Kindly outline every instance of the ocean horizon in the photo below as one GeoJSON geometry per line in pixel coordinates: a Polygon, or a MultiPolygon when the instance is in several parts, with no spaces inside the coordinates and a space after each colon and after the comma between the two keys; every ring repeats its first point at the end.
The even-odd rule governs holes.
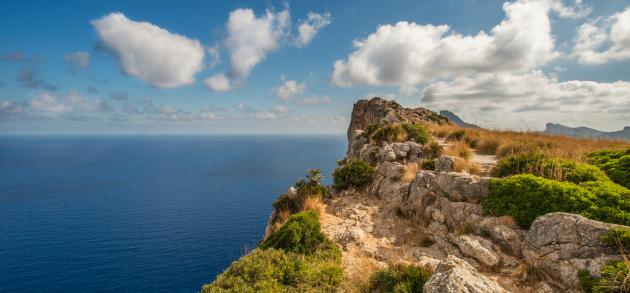
{"type": "Polygon", "coordinates": [[[191,135],[0,135],[0,200],[0,292],[44,291],[49,292],[149,292],[197,292],[203,283],[209,283],[232,262],[257,245],[262,236],[274,200],[311,168],[321,169],[328,184],[336,161],[345,155],[346,137],[340,135],[191,135]]]}

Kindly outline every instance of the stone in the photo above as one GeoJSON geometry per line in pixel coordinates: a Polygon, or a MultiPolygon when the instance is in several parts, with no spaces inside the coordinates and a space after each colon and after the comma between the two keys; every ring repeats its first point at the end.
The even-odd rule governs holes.
{"type": "Polygon", "coordinates": [[[346,230],[337,236],[337,242],[343,246],[344,248],[348,245],[352,243],[356,243],[360,242],[363,236],[364,232],[360,229],[356,227],[348,227],[346,230]]]}
{"type": "Polygon", "coordinates": [[[479,202],[481,198],[489,196],[489,178],[462,173],[450,172],[440,172],[435,179],[435,183],[442,192],[452,201],[466,201],[475,203],[479,202]]]}
{"type": "Polygon", "coordinates": [[[501,260],[498,256],[493,253],[491,243],[487,240],[480,237],[471,236],[467,235],[462,235],[457,239],[456,244],[461,250],[463,255],[473,258],[482,264],[487,267],[494,267],[498,265],[501,260]]]}
{"type": "Polygon", "coordinates": [[[454,171],[455,164],[455,160],[453,157],[444,155],[440,155],[436,161],[435,164],[435,170],[437,173],[442,172],[449,172],[454,171]]]}
{"type": "Polygon", "coordinates": [[[379,173],[388,178],[394,180],[399,180],[402,175],[404,171],[404,165],[401,164],[396,162],[390,162],[386,161],[378,165],[377,170],[379,173]]]}
{"type": "Polygon", "coordinates": [[[396,153],[395,153],[393,148],[391,145],[384,142],[382,145],[380,155],[381,160],[384,161],[395,161],[396,159],[396,153]]]}
{"type": "Polygon", "coordinates": [[[402,159],[406,158],[410,148],[408,144],[399,142],[396,142],[392,144],[392,147],[396,156],[397,159],[402,159]]]}
{"type": "Polygon", "coordinates": [[[504,292],[509,292],[496,282],[481,274],[473,267],[465,261],[450,254],[443,260],[439,264],[432,275],[425,284],[423,293],[448,293],[452,292],[469,293],[486,293],[491,292],[495,293],[504,292]]]}

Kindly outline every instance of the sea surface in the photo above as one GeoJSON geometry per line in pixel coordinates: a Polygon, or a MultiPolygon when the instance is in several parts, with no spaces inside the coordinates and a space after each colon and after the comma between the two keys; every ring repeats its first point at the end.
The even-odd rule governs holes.
{"type": "Polygon", "coordinates": [[[337,159],[343,158],[347,140],[342,136],[0,136],[0,292],[197,292],[203,283],[208,283],[233,261],[255,246],[263,234],[273,201],[311,168],[323,169],[328,184],[337,159]]]}

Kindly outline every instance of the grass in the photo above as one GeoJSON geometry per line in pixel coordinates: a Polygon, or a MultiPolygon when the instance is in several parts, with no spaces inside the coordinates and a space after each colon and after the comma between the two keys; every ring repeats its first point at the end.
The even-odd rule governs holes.
{"type": "Polygon", "coordinates": [[[394,264],[385,269],[382,269],[375,272],[370,279],[370,288],[367,292],[396,292],[403,293],[422,292],[424,286],[431,274],[424,269],[418,266],[402,264],[394,264]]]}
{"type": "Polygon", "coordinates": [[[298,180],[294,185],[296,189],[296,193],[288,193],[282,194],[279,198],[274,201],[273,206],[275,211],[274,216],[271,220],[272,227],[272,231],[274,231],[286,221],[290,215],[309,209],[311,205],[319,201],[321,204],[321,198],[329,195],[328,190],[320,184],[323,177],[320,170],[310,169],[305,179],[298,180]]]}
{"type": "Polygon", "coordinates": [[[497,177],[505,177],[513,175],[527,173],[546,178],[561,181],[568,181],[576,183],[591,181],[607,181],[609,180],[605,173],[597,167],[587,164],[556,158],[550,158],[539,152],[533,152],[529,153],[519,153],[503,158],[498,161],[493,173],[497,177]]]}
{"type": "Polygon", "coordinates": [[[319,226],[317,215],[314,211],[304,211],[292,216],[283,226],[256,249],[249,254],[234,262],[210,284],[202,286],[202,292],[206,293],[215,292],[337,292],[343,278],[343,271],[341,267],[341,252],[332,242],[322,235],[319,226]]]}
{"type": "Polygon", "coordinates": [[[423,125],[411,123],[396,123],[394,124],[389,124],[382,126],[375,125],[370,125],[362,135],[364,137],[375,142],[379,145],[383,142],[402,142],[410,140],[422,144],[426,144],[431,140],[431,136],[427,128],[423,125]]]}
{"type": "Polygon", "coordinates": [[[617,244],[621,245],[625,249],[630,248],[630,228],[622,227],[615,227],[608,230],[605,234],[601,236],[601,239],[607,243],[612,245],[617,244]]]}
{"type": "Polygon", "coordinates": [[[528,174],[520,174],[504,179],[495,179],[490,182],[490,196],[482,200],[482,205],[485,213],[500,216],[511,215],[521,227],[528,228],[537,217],[553,212],[565,212],[579,214],[591,219],[630,226],[630,190],[609,181],[590,181],[577,184],[570,182],[563,182],[544,178],[528,174]]]}
{"type": "Polygon", "coordinates": [[[447,155],[459,157],[465,160],[467,160],[471,158],[473,153],[469,146],[465,142],[461,141],[459,141],[447,146],[444,150],[443,153],[447,155]]]}
{"type": "Polygon", "coordinates": [[[343,190],[353,187],[351,188],[361,189],[368,185],[372,180],[375,170],[375,168],[365,161],[352,159],[350,160],[344,159],[337,162],[338,166],[333,173],[334,188],[337,190],[343,190]]]}

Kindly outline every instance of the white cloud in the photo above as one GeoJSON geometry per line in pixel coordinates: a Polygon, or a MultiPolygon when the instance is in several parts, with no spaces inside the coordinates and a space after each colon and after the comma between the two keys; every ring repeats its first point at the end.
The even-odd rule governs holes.
{"type": "Polygon", "coordinates": [[[109,105],[104,101],[99,99],[89,99],[84,97],[77,92],[71,90],[66,96],[60,96],[46,92],[38,94],[26,102],[29,108],[37,112],[48,113],[61,114],[73,112],[84,113],[94,113],[110,111],[111,109],[109,105]]]}
{"type": "Polygon", "coordinates": [[[207,88],[213,91],[218,92],[222,92],[229,91],[231,88],[231,84],[229,78],[223,74],[216,74],[204,80],[204,83],[207,88]]]}
{"type": "Polygon", "coordinates": [[[354,84],[410,86],[465,74],[478,73],[525,71],[537,68],[560,56],[554,48],[554,38],[551,32],[550,12],[555,11],[562,17],[577,17],[583,15],[580,9],[565,6],[559,1],[545,0],[535,1],[521,0],[504,3],[505,19],[488,33],[482,31],[474,35],[467,36],[451,31],[448,25],[422,25],[403,21],[392,25],[383,25],[363,40],[355,40],[354,45],[357,49],[349,55],[347,60],[337,60],[334,64],[332,82],[339,86],[349,87],[354,84]]]}
{"type": "Polygon", "coordinates": [[[294,80],[286,80],[282,85],[274,87],[272,91],[280,101],[287,102],[293,100],[297,94],[298,95],[303,94],[306,88],[305,83],[299,83],[294,80]]]}
{"type": "Polygon", "coordinates": [[[581,25],[578,30],[575,40],[575,45],[573,49],[573,53],[580,63],[589,64],[603,64],[612,61],[630,59],[630,6],[622,12],[614,14],[608,17],[599,18],[581,25]]]}
{"type": "Polygon", "coordinates": [[[275,120],[276,118],[276,114],[272,112],[259,112],[254,114],[254,117],[259,120],[275,120]]]}
{"type": "Polygon", "coordinates": [[[273,112],[276,113],[286,113],[290,112],[290,109],[288,107],[280,105],[273,107],[273,112]]]}
{"type": "Polygon", "coordinates": [[[4,118],[8,116],[20,114],[24,111],[22,107],[19,103],[7,101],[0,100],[0,119],[4,118]]]}
{"type": "Polygon", "coordinates": [[[137,22],[129,19],[121,13],[112,13],[97,20],[93,20],[92,24],[96,30],[104,47],[116,55],[122,71],[129,75],[140,78],[152,86],[170,88],[190,84],[195,81],[194,75],[203,69],[204,51],[198,40],[193,40],[171,32],[147,22],[137,22]]]}
{"type": "Polygon", "coordinates": [[[457,78],[448,82],[437,82],[429,85],[422,92],[422,104],[436,110],[448,109],[457,113],[467,114],[478,119],[473,123],[481,123],[491,127],[519,129],[526,127],[541,129],[546,122],[557,122],[571,124],[583,124],[604,129],[622,128],[624,121],[619,118],[621,114],[630,112],[630,82],[620,81],[610,83],[574,80],[561,82],[554,76],[547,76],[539,70],[521,74],[482,74],[457,78]]]}
{"type": "Polygon", "coordinates": [[[68,53],[64,54],[64,58],[70,67],[71,72],[72,71],[76,71],[79,69],[84,69],[88,67],[89,67],[90,59],[90,55],[88,52],[82,51],[78,51],[76,52],[68,53]]]}
{"type": "Polygon", "coordinates": [[[306,98],[301,99],[300,102],[302,104],[308,105],[325,104],[330,103],[333,101],[332,100],[329,96],[323,95],[325,96],[314,96],[306,98]]]}
{"type": "Polygon", "coordinates": [[[307,45],[316,35],[321,29],[331,23],[331,17],[330,13],[325,13],[321,14],[310,12],[307,19],[299,21],[298,30],[298,34],[295,40],[295,45],[298,47],[303,47],[307,45]]]}
{"type": "Polygon", "coordinates": [[[252,9],[236,9],[230,13],[226,27],[228,35],[226,41],[226,46],[230,53],[231,74],[238,78],[243,78],[247,76],[255,65],[261,62],[270,51],[276,50],[279,46],[279,41],[286,35],[290,22],[290,17],[288,9],[276,13],[269,10],[262,17],[256,17],[252,9]]]}
{"type": "Polygon", "coordinates": [[[218,44],[216,44],[212,46],[207,48],[206,50],[209,56],[210,61],[209,59],[208,66],[210,68],[212,68],[218,65],[221,61],[220,52],[218,44]]]}

